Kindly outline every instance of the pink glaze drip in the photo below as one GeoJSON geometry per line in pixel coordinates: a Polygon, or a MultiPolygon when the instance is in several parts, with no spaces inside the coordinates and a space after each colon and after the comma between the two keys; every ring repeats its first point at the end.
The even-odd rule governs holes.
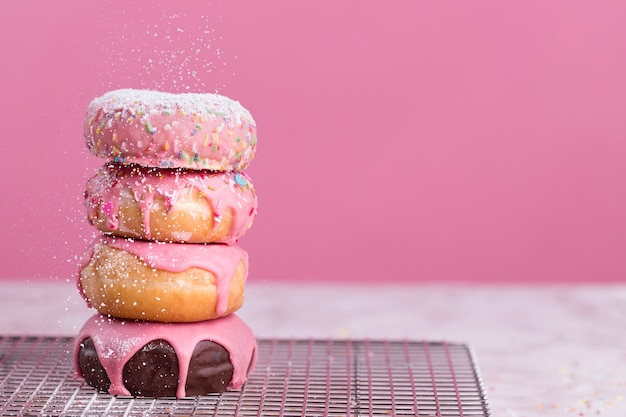
{"type": "Polygon", "coordinates": [[[217,297],[216,314],[223,314],[227,309],[230,282],[239,261],[243,260],[247,271],[248,267],[248,254],[238,246],[234,245],[208,244],[185,244],[153,242],[105,237],[104,242],[109,246],[130,252],[139,258],[152,268],[166,270],[172,272],[182,272],[194,266],[212,272],[215,276],[215,283],[217,291],[217,297]]]}
{"type": "Polygon", "coordinates": [[[228,387],[229,390],[239,390],[246,380],[249,372],[252,372],[257,360],[257,344],[251,329],[237,316],[233,314],[217,319],[192,323],[166,323],[131,321],[108,318],[97,313],[85,323],[75,340],[74,353],[76,375],[83,378],[78,362],[78,354],[80,343],[88,337],[93,340],[99,358],[111,382],[109,393],[113,395],[131,395],[123,383],[123,367],[137,351],[151,341],[161,339],[171,344],[177,355],[179,363],[179,383],[177,389],[177,398],[186,398],[185,383],[188,375],[190,359],[197,343],[207,340],[220,344],[229,352],[231,363],[234,369],[232,379],[228,387]]]}
{"type": "MultiPolygon", "coordinates": [[[[220,315],[225,313],[228,308],[228,298],[231,280],[240,261],[244,261],[246,275],[248,270],[248,253],[236,245],[212,244],[190,244],[155,242],[102,236],[94,245],[104,244],[117,249],[126,251],[136,256],[152,268],[175,272],[182,272],[190,268],[195,267],[209,271],[214,274],[217,293],[216,313],[220,315]]],[[[94,253],[92,248],[83,261],[81,271],[94,253]]],[[[78,280],[78,290],[84,296],[80,283],[80,273],[78,280]]]]}
{"type": "Polygon", "coordinates": [[[145,90],[123,89],[109,92],[93,100],[88,107],[85,119],[84,130],[87,145],[93,154],[106,159],[158,167],[178,167],[196,169],[227,170],[243,170],[253,160],[257,142],[255,122],[249,112],[237,102],[221,95],[189,93],[177,94],[145,90]]]}
{"type": "Polygon", "coordinates": [[[184,193],[189,193],[195,190],[203,194],[213,210],[215,220],[214,227],[219,225],[219,214],[230,208],[233,212],[233,222],[228,234],[222,242],[232,244],[245,234],[251,226],[258,211],[258,203],[256,194],[250,178],[244,172],[218,172],[194,170],[149,168],[136,165],[126,165],[110,163],[100,168],[88,182],[85,194],[85,204],[90,219],[97,218],[99,209],[106,215],[108,227],[113,231],[121,227],[118,216],[123,190],[130,190],[140,206],[146,239],[151,239],[150,228],[150,213],[155,197],[159,196],[164,199],[170,210],[175,209],[178,198],[184,193]]]}

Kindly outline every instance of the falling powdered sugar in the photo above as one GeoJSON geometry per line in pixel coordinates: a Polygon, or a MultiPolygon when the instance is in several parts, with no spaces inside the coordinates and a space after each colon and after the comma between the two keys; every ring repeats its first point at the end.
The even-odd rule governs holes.
{"type": "Polygon", "coordinates": [[[172,2],[149,8],[139,5],[130,10],[108,11],[110,31],[99,38],[101,55],[114,58],[101,62],[96,71],[101,72],[98,78],[111,81],[109,88],[119,83],[119,79],[123,78],[123,83],[137,87],[176,92],[196,91],[217,92],[224,87],[226,72],[228,59],[222,46],[223,38],[219,33],[219,28],[222,23],[221,11],[226,9],[226,2],[212,1],[196,6],[172,2]]]}

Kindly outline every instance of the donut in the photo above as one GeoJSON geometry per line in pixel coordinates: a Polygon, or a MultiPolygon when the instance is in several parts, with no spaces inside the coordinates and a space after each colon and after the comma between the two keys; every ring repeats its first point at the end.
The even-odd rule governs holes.
{"type": "Polygon", "coordinates": [[[85,203],[89,221],[100,231],[118,236],[151,240],[196,243],[209,243],[213,242],[232,244],[245,234],[252,224],[257,212],[257,199],[254,188],[248,176],[242,172],[218,172],[202,170],[164,169],[116,163],[107,163],[88,181],[85,193],[85,203]]]}
{"type": "Polygon", "coordinates": [[[81,263],[77,280],[77,286],[88,306],[102,314],[120,318],[165,322],[192,322],[212,319],[231,314],[242,306],[244,298],[244,288],[248,270],[248,253],[236,245],[168,243],[127,239],[103,236],[92,245],[81,263]]]}
{"type": "Polygon", "coordinates": [[[257,358],[257,343],[251,330],[239,317],[233,314],[219,319],[190,323],[163,323],[115,319],[96,314],[87,320],[74,340],[74,367],[76,376],[85,380],[90,386],[113,395],[141,397],[173,397],[182,398],[219,392],[240,390],[254,368],[257,358]]]}
{"type": "Polygon", "coordinates": [[[84,136],[90,152],[99,157],[125,163],[136,163],[141,165],[157,167],[177,167],[193,169],[226,170],[244,170],[254,158],[257,142],[256,125],[250,113],[239,102],[217,94],[184,93],[178,94],[147,90],[121,89],[108,92],[92,100],[87,109],[84,125],[84,136]]]}

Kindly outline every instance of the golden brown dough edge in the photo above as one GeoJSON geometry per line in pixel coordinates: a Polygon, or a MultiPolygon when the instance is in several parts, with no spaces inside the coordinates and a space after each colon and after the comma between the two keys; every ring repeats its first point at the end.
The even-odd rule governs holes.
{"type": "MultiPolygon", "coordinates": [[[[212,206],[195,189],[193,192],[181,194],[176,201],[175,209],[169,209],[162,197],[157,196],[150,210],[149,231],[144,227],[141,206],[130,191],[121,194],[118,215],[118,227],[114,229],[109,227],[106,214],[99,205],[96,211],[97,217],[88,219],[99,231],[120,237],[146,239],[159,241],[193,243],[230,243],[233,238],[229,236],[233,223],[233,210],[229,208],[222,214],[219,224],[215,221],[212,206]]],[[[239,239],[244,235],[233,237],[239,239]]]]}
{"type": "Polygon", "coordinates": [[[131,319],[164,322],[191,322],[207,320],[228,315],[236,311],[243,305],[245,280],[247,275],[246,266],[244,260],[239,260],[228,287],[228,301],[226,311],[217,314],[218,290],[216,284],[216,277],[212,272],[199,268],[193,267],[181,272],[171,272],[150,267],[131,253],[102,244],[95,246],[93,254],[88,264],[81,269],[79,277],[83,295],[90,305],[102,314],[124,319],[131,319]]]}

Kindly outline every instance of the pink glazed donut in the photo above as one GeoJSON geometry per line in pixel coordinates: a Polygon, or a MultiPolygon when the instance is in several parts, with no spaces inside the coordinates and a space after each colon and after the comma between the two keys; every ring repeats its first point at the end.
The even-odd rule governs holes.
{"type": "Polygon", "coordinates": [[[206,169],[220,171],[242,170],[248,166],[254,157],[257,142],[256,125],[250,113],[236,101],[217,94],[182,93],[176,94],[146,90],[122,89],[109,92],[93,100],[88,107],[85,119],[84,134],[88,148],[96,156],[117,162],[164,168],[206,169]]]}
{"type": "Polygon", "coordinates": [[[96,309],[101,314],[119,318],[175,323],[202,321],[226,316],[236,311],[243,305],[245,284],[249,265],[247,252],[237,245],[165,243],[103,236],[97,239],[81,260],[76,284],[88,307],[96,309]]]}
{"type": "Polygon", "coordinates": [[[84,378],[89,385],[113,395],[141,397],[175,397],[182,398],[219,392],[240,390],[255,366],[257,359],[257,343],[251,329],[237,316],[232,314],[223,318],[193,323],[159,323],[144,321],[122,320],[94,314],[84,325],[74,341],[74,356],[75,376],[84,378]]]}
{"type": "Polygon", "coordinates": [[[88,182],[85,193],[85,202],[89,221],[101,232],[123,237],[151,240],[190,243],[220,243],[233,244],[246,233],[252,224],[257,212],[257,197],[250,179],[242,172],[218,172],[202,170],[166,169],[122,164],[111,162],[102,166],[88,182]]]}

